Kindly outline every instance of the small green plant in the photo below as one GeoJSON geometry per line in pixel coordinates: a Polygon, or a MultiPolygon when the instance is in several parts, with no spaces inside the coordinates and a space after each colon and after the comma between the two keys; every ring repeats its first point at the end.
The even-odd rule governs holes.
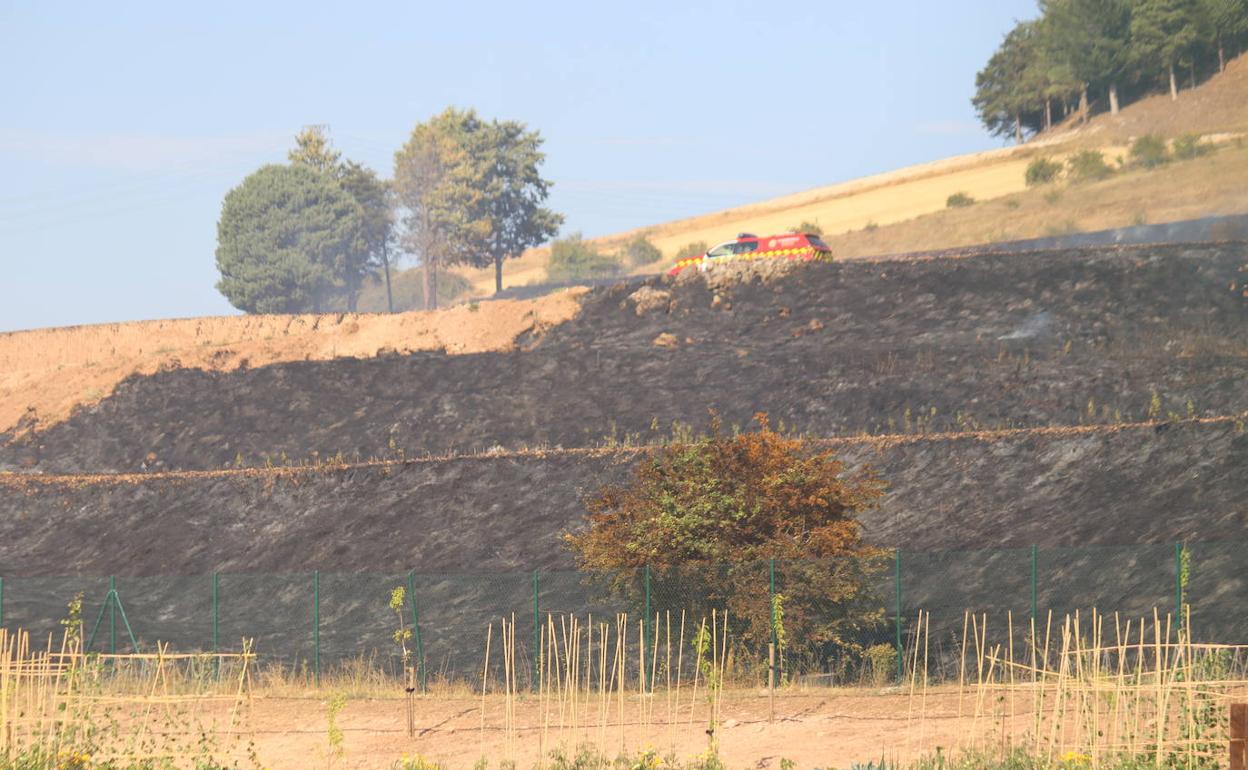
{"type": "Polygon", "coordinates": [[[1162,408],[1162,403],[1158,392],[1154,389],[1151,393],[1150,403],[1147,414],[1148,420],[1155,420],[1160,416],[1162,408]]]}
{"type": "MultiPolygon", "coordinates": [[[[392,770],[444,770],[443,766],[439,763],[435,761],[429,760],[418,754],[414,756],[404,756],[394,762],[391,766],[392,770]]],[[[478,765],[488,766],[488,762],[484,758],[478,759],[478,765]]]]}
{"type": "Polygon", "coordinates": [[[1214,147],[1209,143],[1203,141],[1200,134],[1193,132],[1187,132],[1177,137],[1173,143],[1173,157],[1179,160],[1187,160],[1202,156],[1212,151],[1214,147]]]}
{"type": "Polygon", "coordinates": [[[1152,169],[1164,165],[1170,161],[1170,153],[1165,139],[1155,134],[1147,134],[1135,139],[1130,146],[1129,152],[1131,165],[1139,167],[1152,169]]]}
{"type": "Polygon", "coordinates": [[[550,260],[547,267],[547,278],[552,281],[570,281],[617,275],[623,271],[623,266],[617,257],[601,253],[594,245],[584,240],[579,232],[566,238],[554,241],[551,246],[550,260]]]}
{"type": "Polygon", "coordinates": [[[1072,181],[1082,183],[1104,180],[1113,174],[1113,169],[1106,163],[1103,152],[1093,150],[1081,150],[1070,157],[1067,162],[1068,173],[1072,181]]]}
{"type": "Polygon", "coordinates": [[[958,192],[948,196],[946,203],[946,208],[963,208],[972,206],[976,200],[966,192],[958,192]]]}
{"type": "Polygon", "coordinates": [[[879,229],[879,224],[872,220],[867,222],[863,229],[867,232],[873,232],[879,229]]]}
{"type": "Polygon", "coordinates": [[[392,636],[393,640],[400,648],[403,666],[406,670],[410,660],[410,651],[406,644],[412,639],[413,633],[407,622],[405,614],[406,604],[406,589],[402,586],[396,586],[391,590],[388,607],[396,614],[398,625],[392,636]]]}
{"type": "Polygon", "coordinates": [[[332,768],[334,760],[342,758],[345,753],[343,747],[344,734],[337,723],[337,718],[347,700],[345,693],[334,693],[327,703],[326,717],[327,721],[327,767],[332,768]]]}
{"type": "Polygon", "coordinates": [[[789,231],[794,233],[811,234],[818,236],[822,236],[824,232],[820,225],[816,222],[812,222],[804,219],[801,223],[794,227],[789,228],[789,231]]]}
{"type": "Polygon", "coordinates": [[[653,263],[662,259],[662,252],[644,235],[639,234],[631,239],[620,249],[619,256],[622,262],[630,267],[637,267],[653,263]]]}
{"type": "Polygon", "coordinates": [[[1016,198],[1009,198],[1004,201],[1004,205],[1011,210],[1016,210],[1021,206],[1021,202],[1016,198]]]}
{"type": "Polygon", "coordinates": [[[678,261],[682,259],[693,257],[700,256],[706,253],[709,247],[705,241],[699,241],[687,244],[679,248],[675,254],[674,260],[678,261]]]}
{"type": "Polygon", "coordinates": [[[468,310],[471,312],[475,312],[479,311],[480,307],[479,303],[477,301],[473,301],[468,304],[468,310]]]}
{"type": "Polygon", "coordinates": [[[1059,178],[1063,170],[1063,165],[1058,161],[1045,157],[1039,157],[1032,160],[1028,165],[1025,172],[1025,184],[1029,187],[1052,183],[1059,178]]]}
{"type": "Polygon", "coordinates": [[[63,627],[67,646],[71,646],[82,639],[83,619],[82,621],[83,592],[78,592],[67,604],[67,615],[58,622],[63,627]]]}
{"type": "Polygon", "coordinates": [[[1044,193],[1044,200],[1050,204],[1055,204],[1062,198],[1062,189],[1054,189],[1044,193]]]}
{"type": "Polygon", "coordinates": [[[872,685],[876,687],[884,687],[894,675],[896,670],[897,654],[896,649],[891,645],[882,643],[873,645],[866,649],[864,656],[869,668],[869,672],[872,685]]]}

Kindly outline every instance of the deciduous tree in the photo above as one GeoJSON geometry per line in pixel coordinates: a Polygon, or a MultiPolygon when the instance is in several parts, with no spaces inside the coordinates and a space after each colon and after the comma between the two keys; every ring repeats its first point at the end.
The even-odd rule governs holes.
{"type": "Polygon", "coordinates": [[[716,421],[709,435],[664,446],[638,462],[628,483],[608,486],[588,500],[587,529],[565,537],[582,568],[606,577],[614,590],[636,599],[638,571],[648,566],[664,588],[654,609],[692,609],[694,617],[713,608],[726,609],[739,625],[739,639],[757,651],[765,651],[771,634],[771,607],[767,597],[769,559],[781,560],[779,589],[784,595],[784,624],[790,638],[800,640],[811,655],[853,648],[862,633],[880,620],[880,607],[870,599],[867,578],[878,564],[879,551],[862,542],[858,515],[875,505],[883,493],[883,485],[869,470],[851,475],[833,454],[771,430],[764,415],[758,415],[759,431],[725,435],[716,421]]]}

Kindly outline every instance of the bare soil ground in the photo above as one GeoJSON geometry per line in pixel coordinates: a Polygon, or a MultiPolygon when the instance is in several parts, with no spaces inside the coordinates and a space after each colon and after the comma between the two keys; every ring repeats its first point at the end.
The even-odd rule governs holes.
{"type": "MultiPolygon", "coordinates": [[[[726,692],[719,735],[721,755],[729,768],[779,768],[781,759],[793,760],[799,768],[841,767],[882,758],[904,760],[935,751],[970,745],[972,726],[983,742],[1001,723],[970,718],[973,705],[963,702],[964,718],[958,719],[959,705],[956,692],[933,692],[921,703],[907,693],[846,689],[802,689],[777,696],[775,722],[769,724],[770,706],[764,690],[726,692]]],[[[574,730],[570,723],[560,729],[557,708],[549,718],[545,742],[542,738],[543,710],[531,697],[517,702],[515,742],[510,750],[503,727],[503,699],[491,695],[486,704],[484,732],[481,728],[481,698],[436,696],[417,700],[417,738],[406,736],[404,703],[400,700],[350,700],[337,719],[343,731],[345,755],[338,766],[375,770],[405,756],[420,756],[445,763],[451,769],[469,768],[484,755],[493,766],[506,757],[514,758],[522,769],[536,765],[542,747],[574,753],[579,744],[599,744],[608,756],[648,749],[689,759],[707,749],[705,704],[700,702],[693,725],[689,723],[689,692],[685,692],[678,725],[669,731],[666,702],[653,698],[650,726],[642,726],[638,699],[631,695],[625,704],[624,730],[614,724],[603,731],[590,724],[574,730]]],[[[258,753],[265,767],[275,770],[298,770],[324,762],[327,748],[324,701],[310,698],[258,697],[253,703],[251,725],[255,728],[258,753]]]]}
{"type": "Polygon", "coordinates": [[[412,312],[392,315],[348,314],[220,317],[108,324],[5,333],[0,335],[0,432],[11,429],[22,420],[46,426],[66,418],[76,406],[93,404],[110,395],[117,384],[128,377],[182,368],[226,372],[280,362],[362,358],[430,350],[455,354],[509,350],[519,335],[536,333],[573,317],[578,311],[580,290],[572,289],[533,300],[492,302],[476,307],[465,305],[434,313],[412,312]]]}

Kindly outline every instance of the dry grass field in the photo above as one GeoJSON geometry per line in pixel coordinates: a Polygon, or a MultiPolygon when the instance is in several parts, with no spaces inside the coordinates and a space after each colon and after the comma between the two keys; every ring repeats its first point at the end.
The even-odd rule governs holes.
{"type": "MultiPolygon", "coordinates": [[[[1032,157],[1047,156],[1061,160],[1077,149],[1096,148],[1110,161],[1127,156],[1127,146],[1133,138],[1149,132],[1169,137],[1193,131],[1231,143],[1248,128],[1248,56],[1230,62],[1226,71],[1192,90],[1184,90],[1177,105],[1165,94],[1151,95],[1125,107],[1117,116],[1101,114],[1082,126],[1075,119],[1026,144],[930,162],[730,209],[593,239],[608,252],[638,233],[646,234],[664,253],[664,261],[638,267],[636,273],[662,270],[679,247],[702,240],[712,245],[743,231],[762,233],[783,232],[804,222],[818,223],[839,257],[957,247],[969,244],[1171,221],[1200,216],[1248,211],[1248,192],[1242,182],[1248,169],[1248,153],[1221,153],[1219,163],[1184,164],[1147,173],[1133,173],[1050,200],[1044,198],[1050,191],[1027,191],[1023,174],[1032,157]],[[994,206],[946,211],[946,198],[958,191],[994,206]],[[1009,201],[1030,201],[1045,199],[1035,212],[1018,212],[1009,201]]],[[[544,282],[547,249],[535,249],[505,266],[505,287],[544,282]]],[[[493,271],[459,270],[482,295],[493,292],[493,271]]]]}
{"type": "Polygon", "coordinates": [[[0,334],[0,431],[8,430],[33,416],[42,427],[65,418],[75,406],[92,404],[109,395],[117,384],[133,374],[148,374],[167,368],[189,367],[226,371],[280,362],[373,356],[427,350],[443,350],[451,354],[510,349],[518,336],[564,322],[578,313],[580,290],[567,290],[533,300],[489,302],[479,306],[467,304],[431,313],[238,316],[106,324],[27,331],[0,334]]]}

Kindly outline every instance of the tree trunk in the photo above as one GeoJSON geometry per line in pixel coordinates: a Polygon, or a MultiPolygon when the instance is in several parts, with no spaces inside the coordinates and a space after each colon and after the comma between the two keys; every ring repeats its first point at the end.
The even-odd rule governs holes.
{"type": "Polygon", "coordinates": [[[1015,123],[1015,132],[1016,144],[1023,144],[1023,130],[1021,120],[1021,116],[1019,113],[1015,113],[1014,117],[1015,123]]]}
{"type": "Polygon", "coordinates": [[[502,281],[502,277],[503,257],[500,255],[495,257],[494,261],[495,271],[496,294],[501,293],[503,288],[502,281]]]}
{"type": "Polygon", "coordinates": [[[428,296],[430,300],[430,309],[434,310],[438,309],[438,298],[437,294],[438,290],[437,263],[432,263],[431,278],[428,296]]]}
{"type": "Polygon", "coordinates": [[[1044,116],[1045,122],[1045,131],[1049,131],[1052,127],[1052,100],[1050,97],[1046,97],[1045,102],[1044,116]]]}
{"type": "Polygon", "coordinates": [[[427,311],[431,309],[431,301],[432,285],[430,271],[430,262],[427,255],[422,255],[422,277],[423,299],[423,308],[427,311]]]}
{"type": "Polygon", "coordinates": [[[1176,75],[1173,63],[1169,64],[1169,82],[1172,101],[1178,101],[1178,91],[1176,75]]]}
{"type": "Polygon", "coordinates": [[[1089,107],[1088,92],[1088,86],[1084,84],[1081,91],[1079,107],[1081,124],[1087,124],[1089,107]]]}
{"type": "Polygon", "coordinates": [[[388,251],[386,246],[383,242],[382,249],[383,266],[386,285],[387,303],[387,312],[392,314],[394,311],[392,293],[390,268],[388,258],[388,251]]]}
{"type": "Polygon", "coordinates": [[[1111,115],[1119,115],[1119,101],[1117,87],[1116,83],[1111,83],[1108,91],[1111,110],[1111,115]]]}
{"type": "Polygon", "coordinates": [[[1221,36],[1219,34],[1217,49],[1218,49],[1219,67],[1219,72],[1224,72],[1226,68],[1224,49],[1224,45],[1221,36]]]}

